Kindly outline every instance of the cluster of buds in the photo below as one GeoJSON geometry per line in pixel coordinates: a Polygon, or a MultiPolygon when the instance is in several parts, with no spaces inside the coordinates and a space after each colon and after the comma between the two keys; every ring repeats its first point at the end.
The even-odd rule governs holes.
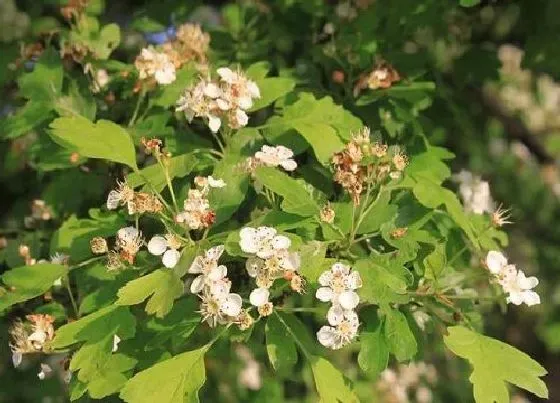
{"type": "Polygon", "coordinates": [[[23,354],[40,352],[44,352],[48,350],[47,343],[53,340],[55,332],[53,327],[54,319],[52,316],[45,314],[33,314],[26,316],[27,322],[22,322],[21,320],[17,320],[10,329],[10,335],[12,340],[10,344],[14,366],[18,366],[21,362],[23,354]]]}
{"type": "Polygon", "coordinates": [[[189,190],[187,198],[184,202],[183,211],[176,215],[175,221],[179,223],[186,223],[190,230],[195,230],[203,228],[208,228],[215,222],[215,212],[210,208],[210,204],[208,197],[211,188],[221,188],[227,185],[220,179],[215,179],[211,176],[207,177],[199,177],[194,178],[195,188],[189,190]]]}
{"type": "Polygon", "coordinates": [[[223,253],[224,249],[224,245],[219,245],[208,250],[202,255],[196,257],[188,270],[189,273],[198,275],[191,284],[190,290],[193,294],[197,294],[201,299],[200,311],[202,316],[202,320],[208,323],[212,328],[219,324],[226,324],[239,322],[238,317],[243,314],[242,309],[242,298],[237,294],[230,292],[231,288],[231,282],[227,276],[227,267],[218,263],[219,259],[223,253]]]}
{"type": "Polygon", "coordinates": [[[376,389],[380,395],[379,397],[381,401],[400,403],[407,403],[411,401],[410,396],[414,396],[414,401],[421,403],[429,403],[433,401],[433,397],[431,388],[437,381],[437,373],[434,366],[421,362],[412,362],[408,364],[401,364],[395,369],[387,369],[382,372],[376,384],[376,389]]]}
{"type": "Polygon", "coordinates": [[[126,205],[129,214],[159,213],[163,210],[163,206],[159,199],[154,194],[145,192],[136,192],[125,182],[117,182],[117,189],[111,190],[108,195],[106,203],[107,210],[115,210],[121,205],[126,205]]]}
{"type": "Polygon", "coordinates": [[[257,288],[252,291],[249,298],[252,305],[257,307],[260,316],[267,316],[272,313],[273,305],[269,300],[271,288],[276,279],[282,278],[289,282],[291,289],[299,293],[304,293],[304,280],[297,272],[300,266],[300,256],[295,252],[288,252],[291,245],[290,239],[282,235],[278,235],[276,229],[262,226],[257,228],[245,227],[240,232],[240,240],[239,244],[243,252],[253,255],[246,261],[246,266],[249,276],[255,278],[257,288]]]}
{"type": "Polygon", "coordinates": [[[45,201],[38,199],[32,201],[31,206],[31,215],[24,218],[24,222],[26,227],[30,228],[36,225],[37,222],[46,221],[52,220],[53,216],[51,208],[47,205],[45,201]]]}
{"type": "Polygon", "coordinates": [[[321,221],[326,223],[331,224],[333,223],[336,215],[335,211],[331,207],[330,203],[326,203],[322,208],[320,212],[320,219],[321,221]]]}
{"type": "Polygon", "coordinates": [[[323,302],[329,302],[332,304],[327,314],[328,326],[322,326],[317,333],[317,338],[320,343],[326,347],[334,350],[339,349],[350,343],[357,335],[359,324],[358,316],[354,309],[356,308],[360,300],[356,290],[362,286],[362,281],[359,273],[352,270],[350,266],[337,262],[328,270],[322,273],[319,278],[319,282],[321,286],[316,292],[316,298],[323,302]]]}
{"type": "Polygon", "coordinates": [[[362,75],[358,81],[354,89],[354,95],[356,96],[363,90],[367,88],[372,90],[389,88],[396,82],[401,80],[400,74],[398,72],[393,66],[386,62],[382,62],[377,64],[373,70],[367,74],[362,75]]]}
{"type": "Polygon", "coordinates": [[[383,183],[387,178],[394,179],[400,178],[408,162],[406,155],[396,148],[391,150],[385,145],[378,143],[372,144],[370,140],[370,128],[364,127],[357,133],[353,135],[352,139],[341,152],[334,154],[332,161],[335,170],[334,179],[338,183],[349,193],[355,205],[360,204],[360,196],[364,189],[364,185],[375,185],[383,183]]]}
{"type": "Polygon", "coordinates": [[[179,260],[181,255],[179,251],[182,245],[181,240],[176,235],[168,233],[164,236],[156,236],[152,237],[147,246],[150,253],[156,256],[161,256],[163,265],[168,268],[172,268],[175,267],[179,260]]]}
{"type": "Polygon", "coordinates": [[[260,151],[257,151],[254,156],[247,158],[245,165],[247,171],[252,172],[259,166],[280,167],[286,171],[291,172],[297,168],[297,164],[293,158],[294,154],[292,150],[282,145],[274,146],[263,145],[260,151]]]}
{"type": "Polygon", "coordinates": [[[197,62],[200,70],[206,70],[207,55],[210,41],[210,37],[207,33],[203,32],[200,26],[195,24],[184,24],[177,29],[175,40],[164,43],[161,47],[157,48],[151,46],[142,49],[135,61],[135,66],[139,73],[139,79],[142,81],[152,85],[155,83],[163,85],[171,84],[176,78],[176,70],[185,64],[192,61],[197,62]]]}
{"type": "Polygon", "coordinates": [[[485,263],[493,278],[502,288],[507,295],[507,302],[516,305],[520,305],[524,303],[529,306],[540,304],[540,298],[538,294],[531,290],[539,284],[537,277],[527,277],[523,271],[517,269],[515,265],[509,264],[507,259],[500,251],[490,251],[487,255],[485,263]]]}
{"type": "Polygon", "coordinates": [[[248,121],[247,111],[252,107],[254,98],[260,98],[260,91],[255,82],[249,79],[240,71],[233,71],[228,68],[219,68],[217,72],[220,80],[202,79],[192,87],[187,89],[177,102],[176,111],[183,111],[188,121],[192,121],[194,117],[200,117],[208,120],[208,126],[212,132],[218,132],[224,120],[230,129],[238,129],[247,125],[248,121]]]}

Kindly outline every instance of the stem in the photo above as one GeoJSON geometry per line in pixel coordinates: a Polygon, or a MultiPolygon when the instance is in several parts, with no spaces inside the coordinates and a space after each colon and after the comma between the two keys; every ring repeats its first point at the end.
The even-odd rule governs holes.
{"type": "Polygon", "coordinates": [[[223,157],[223,155],[225,148],[224,144],[220,138],[219,134],[216,132],[212,132],[214,131],[210,130],[219,147],[221,152],[221,156],[223,157]]]}
{"type": "Polygon", "coordinates": [[[178,206],[171,179],[169,174],[169,170],[167,165],[161,161],[159,157],[158,156],[158,161],[162,167],[166,181],[168,187],[172,198],[173,205],[175,209],[175,213],[179,211],[178,206]]]}
{"type": "Polygon", "coordinates": [[[134,124],[137,118],[141,104],[144,99],[146,93],[144,89],[142,89],[141,92],[138,97],[134,112],[128,124],[128,127],[132,127],[134,124]]]}
{"type": "Polygon", "coordinates": [[[76,319],[80,319],[79,311],[75,300],[70,286],[69,276],[67,274],[64,282],[73,308],[76,319]]]}

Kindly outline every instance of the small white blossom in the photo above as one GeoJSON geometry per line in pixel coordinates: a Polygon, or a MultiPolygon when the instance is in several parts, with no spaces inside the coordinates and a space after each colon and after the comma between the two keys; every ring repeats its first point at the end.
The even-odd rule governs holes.
{"type": "Polygon", "coordinates": [[[175,267],[178,262],[180,258],[180,252],[176,249],[180,248],[181,244],[175,236],[168,233],[165,237],[159,236],[154,236],[148,243],[147,248],[150,253],[156,256],[162,256],[162,262],[166,268],[171,268],[175,267]]]}
{"type": "Polygon", "coordinates": [[[134,195],[133,189],[128,186],[125,182],[117,182],[117,189],[110,191],[107,198],[106,205],[107,209],[112,210],[117,209],[119,205],[127,205],[130,215],[134,209],[133,201],[134,195]]]}
{"type": "Polygon", "coordinates": [[[218,293],[217,289],[220,284],[219,281],[223,279],[227,276],[227,268],[223,265],[218,265],[218,261],[224,250],[223,244],[210,249],[205,252],[204,256],[197,256],[189,268],[187,273],[196,274],[200,274],[192,282],[190,289],[193,294],[197,294],[203,291],[204,287],[212,288],[213,293],[218,293]]]}
{"type": "Polygon", "coordinates": [[[37,375],[40,380],[43,380],[47,378],[53,371],[51,367],[48,364],[42,363],[40,365],[41,370],[37,375]]]}
{"type": "Polygon", "coordinates": [[[290,238],[277,234],[276,228],[262,226],[257,228],[247,227],[243,228],[240,232],[240,241],[239,243],[242,250],[247,253],[254,254],[263,259],[267,259],[272,257],[281,250],[285,250],[289,248],[291,244],[290,238]]]}
{"type": "Polygon", "coordinates": [[[259,161],[263,163],[264,165],[273,167],[280,166],[287,171],[293,171],[297,168],[297,164],[293,158],[294,154],[292,150],[286,147],[281,145],[273,147],[264,144],[260,151],[255,153],[255,158],[259,161]]]}
{"type": "Polygon", "coordinates": [[[359,325],[358,315],[353,310],[344,310],[339,307],[332,307],[328,318],[330,326],[323,326],[317,333],[317,339],[325,347],[336,350],[341,348],[348,344],[356,337],[359,325]]]}
{"type": "Polygon", "coordinates": [[[508,294],[507,298],[507,302],[516,305],[520,305],[524,303],[530,306],[540,304],[540,296],[535,292],[531,290],[539,284],[537,277],[527,277],[523,271],[517,269],[515,265],[509,264],[506,257],[500,251],[489,251],[486,258],[486,265],[491,273],[503,289],[504,293],[508,294]]]}
{"type": "Polygon", "coordinates": [[[154,77],[153,78],[160,84],[165,85],[170,84],[176,80],[176,69],[174,64],[168,54],[160,52],[151,46],[150,47],[142,49],[140,55],[136,58],[135,65],[139,73],[139,78],[142,80],[154,77]]]}
{"type": "Polygon", "coordinates": [[[362,281],[358,272],[352,271],[350,267],[338,262],[332,265],[331,269],[321,274],[318,282],[323,286],[316,291],[316,298],[324,302],[332,302],[334,306],[340,306],[345,309],[353,309],[359,304],[359,297],[355,291],[362,286],[362,281]]]}
{"type": "Polygon", "coordinates": [[[208,119],[208,124],[211,131],[215,133],[220,129],[222,122],[220,116],[221,112],[220,103],[218,98],[221,94],[219,87],[214,83],[202,80],[194,86],[186,90],[176,103],[176,111],[182,111],[189,122],[195,117],[200,117],[208,119]]]}
{"type": "Polygon", "coordinates": [[[468,171],[463,170],[458,174],[453,177],[459,182],[459,191],[466,209],[468,211],[478,214],[482,214],[486,212],[491,213],[494,211],[494,203],[491,196],[489,183],[474,175],[468,171]]]}
{"type": "Polygon", "coordinates": [[[250,303],[254,306],[259,307],[267,303],[270,295],[270,291],[266,288],[255,288],[251,293],[249,299],[250,299],[250,303]]]}
{"type": "Polygon", "coordinates": [[[260,90],[254,81],[248,79],[240,72],[235,72],[228,68],[220,68],[216,71],[220,77],[222,82],[226,84],[222,86],[222,92],[223,90],[225,100],[236,105],[243,110],[246,110],[252,107],[253,103],[253,98],[260,98],[260,90]]]}
{"type": "Polygon", "coordinates": [[[241,312],[242,300],[240,296],[234,293],[220,294],[216,294],[206,290],[204,290],[201,296],[202,302],[200,308],[202,320],[207,322],[211,327],[215,327],[218,323],[220,324],[227,323],[228,318],[236,317],[241,312]]]}

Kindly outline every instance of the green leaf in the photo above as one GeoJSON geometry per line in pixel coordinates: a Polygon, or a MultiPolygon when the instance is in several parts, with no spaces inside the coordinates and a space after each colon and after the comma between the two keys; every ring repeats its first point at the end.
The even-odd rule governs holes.
{"type": "Polygon", "coordinates": [[[199,349],[185,352],[167,360],[161,362],[137,374],[127,382],[120,394],[120,398],[129,403],[151,403],[155,402],[162,403],[191,402],[198,401],[197,395],[205,380],[204,355],[208,347],[204,347],[199,349]]]}
{"type": "Polygon", "coordinates": [[[384,327],[386,341],[390,351],[394,354],[398,361],[403,361],[412,359],[415,355],[417,351],[417,343],[413,333],[409,326],[408,322],[405,315],[397,309],[389,309],[385,310],[386,316],[384,327]]]}
{"type": "MultiPolygon", "coordinates": [[[[122,373],[131,369],[136,365],[137,360],[118,354],[112,354],[114,336],[118,335],[123,340],[129,339],[135,335],[136,318],[126,308],[110,305],[94,313],[59,328],[52,343],[52,347],[56,349],[65,348],[77,343],[84,342],[80,349],[74,354],[70,363],[70,370],[78,372],[77,377],[80,382],[84,384],[82,393],[87,389],[92,397],[100,398],[116,392],[121,388],[127,378],[122,373]]],[[[81,394],[72,395],[77,398],[81,394]]]]}
{"type": "Polygon", "coordinates": [[[2,311],[10,306],[38,296],[43,294],[51,288],[54,281],[65,275],[68,271],[67,266],[47,263],[40,263],[35,265],[18,267],[4,273],[0,278],[8,290],[5,294],[0,293],[0,311],[2,311]]]}
{"type": "Polygon", "coordinates": [[[359,399],[349,387],[348,382],[344,375],[327,360],[321,357],[315,357],[310,360],[316,387],[321,403],[359,402],[359,399]]]}
{"type": "Polygon", "coordinates": [[[363,280],[363,285],[360,291],[361,298],[365,301],[377,304],[385,304],[393,302],[403,303],[408,301],[408,297],[406,294],[408,286],[412,284],[413,278],[412,274],[409,270],[405,268],[400,260],[395,259],[390,255],[373,255],[368,258],[359,260],[354,264],[354,268],[359,272],[363,280]]]}
{"type": "Polygon", "coordinates": [[[324,164],[328,164],[333,154],[341,150],[344,146],[344,142],[351,138],[351,134],[361,128],[361,121],[343,108],[333,102],[332,98],[327,97],[317,100],[311,93],[300,93],[298,101],[284,108],[283,116],[275,116],[268,120],[263,135],[271,142],[275,144],[283,144],[293,149],[290,139],[285,135],[291,129],[296,130],[312,148],[318,160],[324,164]]]}
{"type": "Polygon", "coordinates": [[[448,327],[448,335],[444,337],[445,345],[455,354],[469,361],[473,368],[473,372],[469,378],[474,387],[474,398],[477,403],[506,403],[510,401],[507,386],[507,382],[529,391],[541,398],[548,398],[548,390],[545,383],[539,378],[548,373],[542,366],[526,354],[505,343],[477,333],[461,326],[448,327]]]}
{"type": "Polygon", "coordinates": [[[269,359],[275,371],[282,373],[288,373],[293,368],[297,361],[297,352],[296,347],[287,330],[278,319],[276,315],[271,315],[266,322],[265,334],[266,332],[266,346],[269,359]]]}
{"type": "Polygon", "coordinates": [[[35,66],[32,72],[24,73],[18,81],[20,93],[23,97],[36,101],[50,103],[54,102],[61,92],[63,79],[63,69],[60,57],[56,51],[52,48],[48,48],[43,54],[35,66]]]}
{"type": "Polygon", "coordinates": [[[127,131],[120,126],[110,121],[100,119],[97,123],[93,123],[89,120],[81,116],[74,116],[72,117],[63,117],[55,119],[50,125],[51,131],[50,133],[54,140],[62,146],[73,150],[86,157],[104,159],[125,164],[134,169],[137,169],[135,151],[133,143],[127,131]]]}
{"type": "Polygon", "coordinates": [[[391,199],[391,191],[383,191],[378,198],[371,209],[361,222],[357,230],[357,234],[369,233],[378,231],[383,223],[390,221],[397,214],[398,206],[389,203],[391,199]]]}
{"type": "Polygon", "coordinates": [[[181,296],[184,291],[183,283],[173,270],[166,269],[159,269],[151,273],[129,282],[118,291],[118,296],[117,305],[134,305],[142,302],[149,297],[150,299],[146,305],[145,309],[148,314],[154,314],[158,317],[163,317],[172,309],[174,300],[181,296]]]}
{"type": "Polygon", "coordinates": [[[461,6],[466,7],[471,7],[475,6],[479,4],[481,0],[460,0],[459,3],[461,6]]]}
{"type": "MultiPolygon", "coordinates": [[[[133,188],[150,183],[153,187],[144,186],[150,190],[153,188],[160,193],[167,185],[164,170],[157,162],[137,172],[130,173],[127,177],[127,183],[133,188]]],[[[169,165],[168,166],[169,175],[171,179],[184,177],[191,173],[195,168],[197,166],[198,160],[195,155],[191,153],[184,154],[174,157],[168,160],[169,165]]]]}
{"type": "Polygon", "coordinates": [[[270,167],[260,167],[255,172],[256,179],[273,192],[283,196],[282,209],[287,212],[304,216],[313,216],[318,214],[320,210],[319,206],[304,187],[299,182],[277,169],[270,167]]]}
{"type": "Polygon", "coordinates": [[[71,81],[67,95],[58,98],[54,107],[56,111],[59,115],[72,117],[73,116],[79,115],[91,120],[95,119],[97,106],[91,92],[84,95],[80,92],[77,81],[71,81]]]}
{"type": "Polygon", "coordinates": [[[415,176],[417,182],[413,188],[413,192],[418,201],[425,206],[433,209],[438,207],[443,204],[451,217],[461,228],[475,247],[479,249],[479,243],[474,233],[473,227],[463,209],[463,207],[455,194],[451,191],[442,187],[428,178],[415,176]]]}
{"type": "Polygon", "coordinates": [[[445,268],[447,262],[446,247],[446,243],[440,243],[436,245],[436,249],[429,254],[429,255],[424,258],[423,262],[425,269],[425,277],[429,279],[437,279],[445,268]]]}
{"type": "Polygon", "coordinates": [[[349,382],[340,371],[333,366],[329,361],[319,355],[317,344],[315,340],[311,339],[304,324],[292,314],[274,312],[274,313],[298,346],[306,357],[311,366],[316,387],[321,402],[358,402],[358,398],[354,393],[349,385],[349,382]]]}
{"type": "Polygon", "coordinates": [[[112,335],[117,334],[122,339],[126,339],[132,337],[135,332],[135,326],[136,320],[134,316],[130,314],[128,308],[122,307],[115,305],[110,305],[80,319],[63,326],[57,329],[56,335],[51,345],[56,349],[64,348],[79,342],[88,341],[98,341],[104,339],[108,334],[112,335]]]}
{"type": "Polygon", "coordinates": [[[53,116],[52,107],[48,102],[31,100],[24,107],[19,109],[15,114],[5,118],[0,121],[0,138],[11,139],[19,137],[29,133],[33,129],[50,120],[53,116]]]}
{"type": "Polygon", "coordinates": [[[293,79],[282,77],[269,77],[269,78],[256,79],[256,83],[260,90],[261,96],[260,98],[255,100],[249,111],[255,111],[263,108],[271,104],[278,99],[284,96],[290,92],[295,88],[295,82],[293,79]]]}
{"type": "Polygon", "coordinates": [[[371,309],[364,313],[361,312],[362,319],[366,324],[366,328],[360,333],[360,351],[357,360],[361,369],[372,378],[377,377],[383,370],[387,368],[389,357],[389,349],[385,339],[383,322],[380,322],[376,313],[371,309]]]}
{"type": "Polygon", "coordinates": [[[91,219],[77,219],[75,215],[70,216],[54,234],[51,239],[50,248],[51,255],[57,252],[63,252],[68,254],[73,262],[79,262],[91,256],[90,243],[91,238],[97,236],[106,237],[115,235],[118,230],[126,225],[126,221],[122,217],[111,212],[101,213],[98,209],[93,209],[89,211],[91,219]]]}
{"type": "Polygon", "coordinates": [[[306,279],[310,284],[316,284],[320,275],[334,263],[334,259],[326,259],[325,257],[327,249],[327,244],[319,241],[309,241],[301,246],[298,252],[301,260],[301,266],[299,271],[306,279]]]}

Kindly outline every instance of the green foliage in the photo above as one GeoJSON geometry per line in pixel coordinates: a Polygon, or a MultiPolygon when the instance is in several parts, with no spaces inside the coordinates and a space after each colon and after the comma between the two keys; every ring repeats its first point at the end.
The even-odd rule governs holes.
{"type": "Polygon", "coordinates": [[[141,303],[149,297],[145,309],[148,314],[154,314],[158,317],[163,317],[172,309],[174,300],[183,294],[183,285],[180,279],[173,270],[165,269],[159,269],[151,273],[128,283],[118,291],[118,296],[117,305],[133,305],[141,303]]]}
{"type": "Polygon", "coordinates": [[[204,355],[208,347],[203,347],[198,349],[190,351],[177,355],[170,359],[161,362],[155,365],[150,368],[140,372],[128,381],[120,393],[120,396],[125,402],[132,403],[152,402],[157,400],[159,402],[172,403],[178,401],[194,402],[198,401],[198,391],[204,383],[205,378],[204,355]]]}
{"type": "Polygon", "coordinates": [[[110,121],[104,120],[93,123],[89,120],[80,116],[64,117],[55,119],[50,125],[52,138],[62,146],[70,149],[90,158],[101,158],[116,162],[125,164],[136,170],[136,160],[134,146],[128,132],[120,126],[110,121]]]}
{"type": "Polygon", "coordinates": [[[527,390],[542,398],[548,398],[548,392],[546,384],[539,378],[547,374],[546,370],[527,355],[503,342],[479,334],[461,326],[448,327],[448,336],[444,337],[445,344],[453,353],[469,361],[473,368],[470,380],[474,388],[474,396],[477,403],[494,402],[501,403],[509,402],[510,400],[506,382],[510,383],[527,390]]]}
{"type": "Polygon", "coordinates": [[[41,263],[35,265],[18,267],[4,273],[1,277],[3,285],[10,290],[0,295],[0,312],[17,303],[20,303],[43,294],[52,287],[54,281],[66,275],[68,269],[64,265],[45,263],[41,263]]]}

